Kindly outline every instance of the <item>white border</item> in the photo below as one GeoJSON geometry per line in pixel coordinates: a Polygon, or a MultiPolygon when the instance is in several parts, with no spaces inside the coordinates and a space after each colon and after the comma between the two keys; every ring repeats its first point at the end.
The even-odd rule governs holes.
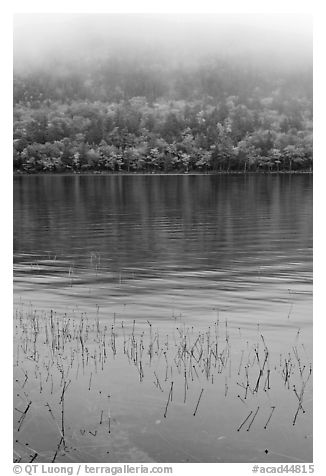
{"type": "MultiPolygon", "coordinates": [[[[314,14],[314,148],[315,162],[314,185],[314,347],[314,372],[315,376],[314,395],[314,461],[316,474],[325,474],[323,461],[324,445],[324,385],[325,373],[322,361],[324,354],[321,350],[324,344],[324,303],[322,299],[325,292],[325,262],[323,250],[325,248],[324,217],[320,212],[324,209],[324,197],[322,193],[325,179],[325,147],[324,143],[325,129],[323,118],[325,114],[325,95],[326,79],[323,64],[325,56],[325,18],[322,2],[293,0],[256,1],[250,0],[230,0],[221,2],[204,0],[198,1],[158,0],[154,1],[134,0],[104,1],[106,0],[79,1],[57,0],[53,2],[17,0],[6,6],[2,5],[0,30],[2,51],[1,86],[1,136],[2,140],[1,183],[0,191],[1,217],[4,221],[2,232],[2,269],[1,274],[2,318],[3,324],[1,352],[3,396],[1,408],[2,426],[0,447],[2,452],[2,474],[12,474],[12,418],[10,409],[12,408],[12,371],[11,367],[12,353],[12,176],[12,43],[12,17],[13,13],[131,13],[263,13],[314,14]]],[[[174,474],[194,474],[198,471],[203,471],[207,474],[251,474],[251,464],[203,464],[190,466],[177,464],[172,466],[175,468],[174,474]]]]}

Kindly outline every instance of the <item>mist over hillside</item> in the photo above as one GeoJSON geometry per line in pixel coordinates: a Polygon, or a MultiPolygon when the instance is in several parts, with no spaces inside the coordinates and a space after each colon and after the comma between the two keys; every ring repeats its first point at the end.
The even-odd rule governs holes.
{"type": "Polygon", "coordinates": [[[74,14],[67,15],[51,14],[41,14],[35,15],[21,14],[15,16],[14,27],[14,69],[49,67],[53,61],[64,63],[69,62],[81,64],[85,61],[97,60],[119,55],[127,60],[136,57],[137,59],[146,54],[148,62],[164,61],[170,65],[180,62],[185,66],[202,57],[213,56],[223,58],[230,57],[234,59],[240,58],[248,63],[267,66],[272,58],[282,66],[293,67],[310,63],[312,52],[312,23],[309,17],[297,15],[187,15],[156,15],[126,14],[122,15],[74,14]]]}
{"type": "Polygon", "coordinates": [[[157,170],[202,168],[210,170],[254,167],[273,169],[292,168],[294,164],[311,168],[312,148],[312,20],[306,16],[246,15],[118,15],[76,14],[68,15],[50,14],[24,15],[14,17],[14,130],[16,167],[20,168],[30,158],[55,156],[60,159],[57,165],[49,164],[50,169],[93,167],[95,162],[100,169],[117,170],[125,168],[126,150],[135,158],[126,167],[128,171],[146,168],[136,156],[147,157],[154,150],[158,159],[152,160],[157,170]],[[300,153],[282,162],[283,152],[288,145],[300,153]],[[115,157],[105,165],[98,165],[109,153],[115,157]],[[239,149],[247,160],[239,166],[239,149]],[[273,160],[267,159],[272,149],[276,155],[273,160]],[[52,152],[46,151],[46,144],[52,144],[52,152]],[[199,158],[206,152],[204,164],[199,158]],[[34,152],[36,143],[42,151],[34,152]],[[66,164],[62,166],[62,156],[66,157],[66,164]],[[64,152],[60,141],[66,141],[64,152]],[[100,144],[110,149],[99,150],[100,144]]]}

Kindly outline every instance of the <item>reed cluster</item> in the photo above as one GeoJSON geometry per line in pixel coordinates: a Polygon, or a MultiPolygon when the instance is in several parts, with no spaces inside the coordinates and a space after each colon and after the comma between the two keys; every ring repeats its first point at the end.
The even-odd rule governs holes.
{"type": "Polygon", "coordinates": [[[162,398],[161,415],[167,420],[175,401],[184,405],[191,417],[199,418],[206,399],[212,392],[223,392],[225,399],[234,398],[235,402],[246,407],[246,413],[234,431],[240,432],[244,427],[248,432],[256,428],[270,429],[278,409],[278,403],[269,396],[275,383],[280,384],[293,396],[293,414],[289,421],[294,426],[297,422],[300,414],[305,413],[304,397],[312,372],[312,366],[305,354],[298,331],[293,345],[287,353],[278,355],[277,360],[259,326],[253,343],[243,339],[244,331],[225,320],[216,319],[211,326],[199,330],[176,321],[172,330],[163,333],[149,321],[125,321],[118,319],[116,315],[110,318],[100,315],[100,308],[96,305],[96,313],[91,319],[85,312],[77,316],[73,313],[60,315],[54,311],[42,312],[21,306],[15,312],[14,343],[15,403],[14,407],[15,462],[55,461],[64,455],[69,460],[74,461],[73,453],[79,451],[74,439],[76,433],[89,438],[107,437],[108,441],[114,431],[111,403],[111,394],[106,393],[104,383],[105,371],[115,359],[124,359],[137,373],[140,385],[150,382],[162,398]],[[28,426],[42,411],[47,413],[54,434],[52,447],[45,450],[31,448],[28,441],[22,441],[28,434],[28,426]],[[91,425],[81,420],[77,426],[68,411],[76,391],[87,395],[99,412],[91,425]],[[269,397],[263,400],[260,395],[269,397]]]}

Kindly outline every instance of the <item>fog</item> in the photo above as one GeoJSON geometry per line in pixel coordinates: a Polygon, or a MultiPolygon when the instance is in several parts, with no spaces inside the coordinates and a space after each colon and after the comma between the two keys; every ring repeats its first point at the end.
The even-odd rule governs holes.
{"type": "Polygon", "coordinates": [[[106,171],[186,171],[193,170],[226,171],[263,170],[287,170],[310,170],[312,166],[312,23],[310,18],[302,16],[252,15],[109,15],[86,14],[80,15],[16,15],[14,34],[14,110],[15,168],[24,171],[65,171],[90,169],[106,171]],[[281,162],[278,158],[288,146],[283,157],[291,157],[281,162]],[[60,159],[58,163],[51,162],[53,157],[60,159]],[[243,158],[254,157],[250,163],[243,158]]]}
{"type": "Polygon", "coordinates": [[[303,65],[310,65],[312,60],[312,17],[301,15],[248,15],[209,15],[89,14],[17,14],[14,18],[14,70],[49,67],[54,64],[76,64],[83,65],[88,61],[110,56],[118,56],[124,58],[139,58],[160,63],[165,62],[190,63],[202,57],[227,57],[271,67],[296,68],[303,65]]]}

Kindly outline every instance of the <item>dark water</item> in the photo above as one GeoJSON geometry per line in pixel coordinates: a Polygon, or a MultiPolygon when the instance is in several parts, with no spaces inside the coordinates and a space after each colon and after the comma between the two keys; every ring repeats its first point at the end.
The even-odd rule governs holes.
{"type": "MultiPolygon", "coordinates": [[[[216,318],[227,320],[234,333],[234,352],[239,366],[242,339],[252,339],[259,325],[274,347],[274,357],[292,348],[299,328],[303,339],[300,348],[309,361],[311,355],[312,301],[312,177],[308,175],[288,176],[24,176],[14,178],[14,290],[16,305],[31,304],[41,310],[74,311],[87,312],[93,316],[99,308],[101,321],[119,318],[144,325],[148,319],[168,333],[174,325],[195,326],[199,329],[209,326],[216,318]]],[[[296,396],[285,397],[280,405],[279,424],[282,428],[282,438],[276,428],[242,439],[223,419],[224,412],[236,415],[240,421],[249,413],[237,397],[240,388],[235,380],[231,400],[231,380],[228,401],[224,394],[218,397],[226,408],[220,407],[216,423],[210,412],[215,398],[209,396],[201,417],[192,428],[191,419],[180,411],[169,429],[177,434],[178,442],[171,445],[170,432],[161,430],[155,441],[156,430],[144,429],[137,419],[142,414],[146,421],[146,413],[140,402],[138,416],[125,421],[129,406],[127,397],[119,399],[121,417],[120,436],[124,441],[125,453],[115,455],[118,461],[126,457],[148,461],[276,461],[307,460],[312,458],[311,436],[312,414],[306,411],[293,428],[292,421],[296,408],[296,396]],[[260,442],[262,446],[275,447],[268,454],[256,452],[260,442]],[[283,424],[288,413],[288,428],[283,424]],[[200,427],[199,438],[193,436],[200,427]]],[[[115,373],[119,397],[126,391],[115,373]]],[[[161,422],[162,414],[158,415],[151,409],[153,422],[161,422]]],[[[134,382],[127,393],[138,392],[139,383],[134,382]]],[[[191,403],[194,407],[200,390],[200,384],[191,403]]],[[[161,405],[164,409],[168,392],[167,386],[161,405]]],[[[92,457],[95,462],[104,457],[95,452],[92,457]]],[[[281,387],[275,383],[275,399],[281,387]]],[[[311,406],[311,389],[309,395],[307,407],[311,406]]],[[[153,390],[147,389],[148,399],[153,390]]]]}
{"type": "Polygon", "coordinates": [[[134,313],[142,306],[154,316],[163,317],[169,312],[190,312],[201,315],[212,306],[248,315],[260,313],[259,320],[278,319],[284,303],[295,301],[298,319],[310,320],[312,281],[312,176],[237,176],[233,177],[189,176],[37,176],[14,178],[14,254],[16,293],[27,291],[33,295],[40,293],[48,294],[50,300],[81,293],[80,300],[95,299],[98,304],[116,303],[118,298],[135,305],[134,313]]]}

